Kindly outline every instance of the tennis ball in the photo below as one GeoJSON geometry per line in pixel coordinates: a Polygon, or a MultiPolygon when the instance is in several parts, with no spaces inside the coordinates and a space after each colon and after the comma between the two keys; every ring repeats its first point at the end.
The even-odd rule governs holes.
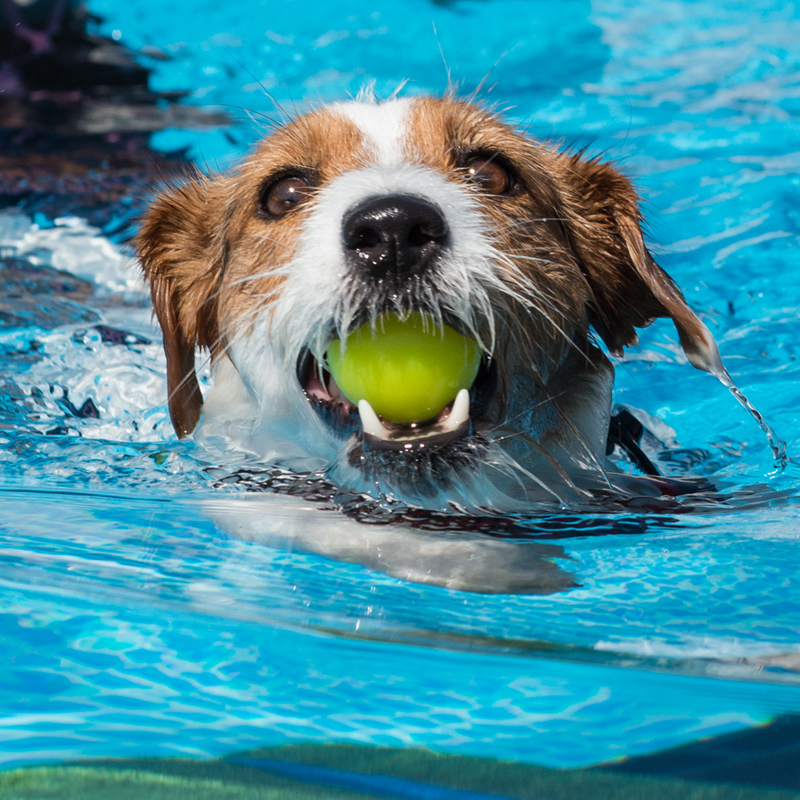
{"type": "Polygon", "coordinates": [[[345,348],[339,339],[332,341],[327,353],[328,367],[344,395],[355,404],[364,399],[387,421],[405,423],[422,421],[436,417],[462,388],[469,389],[474,382],[480,365],[481,353],[476,342],[449,327],[437,327],[431,318],[415,312],[403,321],[395,313],[387,313],[377,318],[374,327],[366,323],[347,338],[345,348]]]}

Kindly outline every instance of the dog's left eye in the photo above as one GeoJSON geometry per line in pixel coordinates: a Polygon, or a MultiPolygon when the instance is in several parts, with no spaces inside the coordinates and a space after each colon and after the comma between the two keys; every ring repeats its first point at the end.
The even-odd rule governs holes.
{"type": "Polygon", "coordinates": [[[511,174],[496,160],[490,157],[478,156],[467,161],[464,168],[467,178],[489,194],[501,195],[510,191],[514,183],[511,174]]]}
{"type": "Polygon", "coordinates": [[[303,176],[295,175],[281,178],[265,186],[260,193],[259,202],[260,210],[268,216],[275,218],[283,216],[293,210],[300,204],[310,197],[314,188],[309,180],[303,176]]]}

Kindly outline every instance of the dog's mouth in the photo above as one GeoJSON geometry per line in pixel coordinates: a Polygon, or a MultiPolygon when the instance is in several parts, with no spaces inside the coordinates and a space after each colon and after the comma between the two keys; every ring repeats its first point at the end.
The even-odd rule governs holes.
{"type": "Polygon", "coordinates": [[[343,394],[330,371],[306,347],[300,355],[297,366],[297,374],[300,385],[313,409],[338,438],[345,439],[353,435],[360,436],[364,449],[413,453],[429,452],[474,434],[474,425],[486,412],[495,393],[497,382],[497,367],[494,360],[484,356],[481,361],[477,375],[471,387],[459,390],[455,398],[435,417],[407,423],[392,422],[377,414],[367,400],[363,399],[356,405],[343,394]]]}

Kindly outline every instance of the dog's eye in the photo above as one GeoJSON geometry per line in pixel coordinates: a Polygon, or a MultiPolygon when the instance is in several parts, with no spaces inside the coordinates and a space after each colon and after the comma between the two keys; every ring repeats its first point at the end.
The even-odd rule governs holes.
{"type": "Polygon", "coordinates": [[[465,169],[467,178],[489,194],[501,195],[508,192],[513,186],[513,179],[507,170],[495,160],[489,157],[475,157],[466,162],[465,169]]]}
{"type": "Polygon", "coordinates": [[[268,185],[262,189],[259,200],[259,205],[262,212],[271,217],[280,217],[288,213],[310,197],[314,188],[306,177],[294,175],[281,178],[268,185]]]}

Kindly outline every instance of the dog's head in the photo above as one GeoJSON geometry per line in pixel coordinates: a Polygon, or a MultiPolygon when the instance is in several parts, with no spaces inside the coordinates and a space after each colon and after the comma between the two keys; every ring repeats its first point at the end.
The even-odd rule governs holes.
{"type": "Polygon", "coordinates": [[[248,417],[253,430],[279,427],[306,450],[328,456],[336,450],[365,474],[414,484],[477,466],[501,440],[513,447],[524,441],[560,471],[565,456],[589,466],[604,454],[613,370],[592,340],[592,329],[613,354],[636,342],[636,330],[658,317],[672,317],[689,361],[699,368],[716,372],[722,369],[714,339],[643,245],[638,199],[629,181],[612,166],[530,139],[478,105],[453,99],[413,98],[375,102],[369,99],[326,106],[277,128],[232,175],[196,178],[166,191],[154,201],[138,237],[138,248],[164,335],[172,421],[180,437],[191,433],[201,417],[202,399],[194,373],[195,347],[207,348],[218,368],[206,415],[248,417]],[[398,426],[377,418],[344,397],[324,367],[328,344],[391,311],[402,318],[420,311],[435,325],[451,326],[477,342],[483,355],[467,406],[448,404],[436,419],[398,426]]]}

